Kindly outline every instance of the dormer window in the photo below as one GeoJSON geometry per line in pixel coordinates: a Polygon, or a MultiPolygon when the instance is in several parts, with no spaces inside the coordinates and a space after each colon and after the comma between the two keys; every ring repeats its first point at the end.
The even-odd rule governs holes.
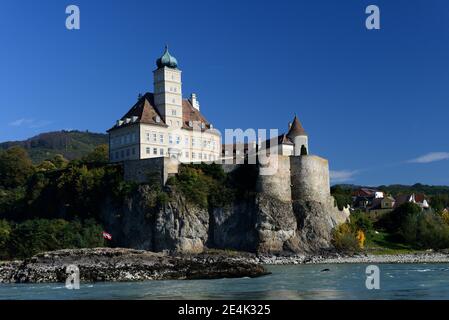
{"type": "Polygon", "coordinates": [[[189,127],[193,127],[193,122],[191,121],[188,122],[189,127]]]}
{"type": "Polygon", "coordinates": [[[156,123],[160,123],[161,122],[161,118],[158,116],[157,115],[155,119],[156,123]]]}

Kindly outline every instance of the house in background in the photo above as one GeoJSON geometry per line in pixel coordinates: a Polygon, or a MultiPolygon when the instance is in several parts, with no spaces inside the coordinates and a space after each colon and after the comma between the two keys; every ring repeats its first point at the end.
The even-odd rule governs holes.
{"type": "Polygon", "coordinates": [[[381,202],[375,200],[384,198],[384,192],[375,189],[367,188],[359,188],[353,192],[352,198],[353,202],[353,207],[357,209],[367,209],[373,206],[374,203],[381,202]]]}
{"type": "Polygon", "coordinates": [[[396,197],[396,203],[395,207],[397,207],[403,204],[408,202],[410,203],[414,203],[421,207],[422,209],[426,209],[430,208],[429,202],[424,194],[418,194],[412,193],[414,194],[410,194],[400,195],[396,197]]]}
{"type": "Polygon", "coordinates": [[[353,192],[353,208],[361,210],[369,213],[371,217],[375,218],[392,211],[396,208],[405,203],[415,203],[423,209],[429,209],[430,207],[429,202],[425,195],[416,193],[400,195],[396,197],[394,197],[376,189],[370,188],[359,188],[353,192]]]}
{"type": "Polygon", "coordinates": [[[386,196],[386,197],[374,199],[370,207],[367,208],[367,210],[370,214],[370,215],[374,217],[382,215],[388,212],[390,212],[394,209],[396,204],[396,200],[394,197],[390,196],[386,196]]]}

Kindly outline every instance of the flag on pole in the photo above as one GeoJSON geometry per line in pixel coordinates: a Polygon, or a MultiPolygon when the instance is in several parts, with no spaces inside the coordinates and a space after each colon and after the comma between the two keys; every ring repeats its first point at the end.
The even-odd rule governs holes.
{"type": "Polygon", "coordinates": [[[104,231],[102,233],[104,239],[111,240],[112,240],[112,235],[104,231]]]}

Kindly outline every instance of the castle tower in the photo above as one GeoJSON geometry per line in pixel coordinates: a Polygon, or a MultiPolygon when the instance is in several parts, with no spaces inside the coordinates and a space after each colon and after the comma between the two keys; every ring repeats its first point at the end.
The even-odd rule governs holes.
{"type": "Polygon", "coordinates": [[[182,93],[181,70],[177,69],[178,64],[177,59],[170,54],[166,45],[164,53],[156,62],[157,68],[154,72],[154,102],[156,107],[169,127],[173,129],[178,129],[182,127],[182,121],[183,117],[182,112],[182,93]]]}
{"type": "Polygon", "coordinates": [[[307,134],[301,124],[296,115],[295,116],[287,134],[287,136],[294,144],[294,154],[295,156],[304,155],[309,155],[308,138],[307,134]]]}

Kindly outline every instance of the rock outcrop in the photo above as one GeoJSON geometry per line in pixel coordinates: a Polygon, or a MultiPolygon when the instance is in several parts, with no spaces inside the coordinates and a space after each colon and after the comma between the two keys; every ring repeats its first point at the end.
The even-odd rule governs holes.
{"type": "Polygon", "coordinates": [[[234,258],[218,254],[214,255],[203,254],[199,255],[188,255],[176,256],[139,250],[116,248],[96,248],[94,249],[71,249],[42,253],[24,261],[17,261],[0,264],[0,283],[29,283],[52,282],[65,282],[68,276],[67,267],[72,265],[78,267],[80,282],[119,281],[163,280],[170,279],[206,279],[248,277],[256,277],[268,274],[262,266],[244,259],[234,258]]]}
{"type": "Polygon", "coordinates": [[[187,203],[181,195],[173,193],[169,202],[162,204],[155,203],[155,192],[147,185],[141,185],[133,196],[127,199],[122,206],[115,206],[108,202],[102,213],[105,228],[114,235],[111,245],[159,252],[163,251],[169,251],[181,253],[198,253],[202,252],[208,239],[209,227],[209,215],[208,210],[202,209],[197,206],[187,203]]]}
{"type": "MultiPolygon", "coordinates": [[[[335,206],[333,198],[330,194],[328,166],[327,160],[314,156],[286,157],[278,155],[277,170],[271,174],[246,175],[253,178],[254,190],[249,190],[248,195],[239,197],[226,207],[220,208],[205,209],[185,201],[184,197],[172,190],[169,202],[157,203],[155,192],[149,185],[141,185],[136,192],[119,207],[107,204],[102,212],[105,228],[113,234],[113,245],[117,246],[154,251],[168,251],[182,253],[200,253],[206,248],[232,249],[263,254],[303,253],[312,254],[332,249],[331,239],[332,229],[341,223],[345,222],[349,215],[349,210],[341,211],[335,206]]],[[[252,170],[257,167],[251,167],[243,170],[252,170]]]]}

